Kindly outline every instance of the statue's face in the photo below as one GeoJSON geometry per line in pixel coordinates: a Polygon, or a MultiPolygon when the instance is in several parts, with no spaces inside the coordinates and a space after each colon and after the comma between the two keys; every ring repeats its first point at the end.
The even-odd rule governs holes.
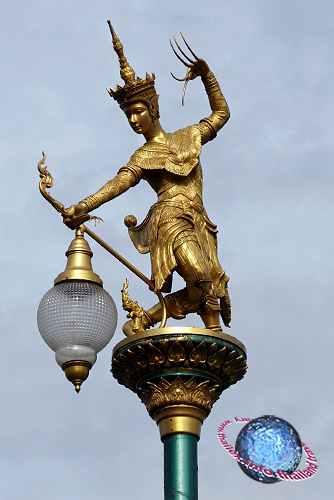
{"type": "Polygon", "coordinates": [[[151,129],[154,125],[150,114],[147,105],[141,102],[138,102],[124,107],[124,112],[127,117],[129,123],[132,128],[136,133],[141,134],[147,134],[151,129]]]}

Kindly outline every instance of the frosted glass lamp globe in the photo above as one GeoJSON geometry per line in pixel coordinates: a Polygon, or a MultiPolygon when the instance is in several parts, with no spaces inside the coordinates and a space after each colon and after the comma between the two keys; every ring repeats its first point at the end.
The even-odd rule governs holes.
{"type": "Polygon", "coordinates": [[[94,365],[98,353],[109,343],[115,332],[117,321],[117,312],[115,304],[111,296],[98,284],[91,281],[79,280],[69,280],[58,283],[45,294],[39,304],[37,315],[37,322],[40,333],[44,341],[55,353],[57,363],[61,366],[70,361],[83,361],[94,365]]]}

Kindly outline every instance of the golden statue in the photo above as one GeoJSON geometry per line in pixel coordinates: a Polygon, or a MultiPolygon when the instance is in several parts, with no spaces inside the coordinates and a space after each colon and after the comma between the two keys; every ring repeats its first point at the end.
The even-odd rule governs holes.
{"type": "MultiPolygon", "coordinates": [[[[231,311],[227,285],[228,279],[218,260],[216,226],[209,219],[202,202],[202,169],[199,158],[202,145],[213,139],[229,118],[229,109],[215,77],[204,60],[197,57],[182,36],[183,40],[193,59],[187,56],[174,39],[181,56],[170,42],[174,52],[187,69],[183,93],[183,99],[187,82],[201,76],[212,113],[197,124],[168,134],[162,129],[159,119],[158,95],[154,87],[155,76],[146,74],[146,79],[136,78],[134,70],[130,67],[123,52],[123,47],[108,20],[115,52],[119,59],[121,77],[125,83],[123,87],[117,85],[115,90],[107,89],[109,93],[119,104],[134,131],[144,136],[146,142],[131,157],[128,163],[119,170],[116,176],[95,193],[67,209],[63,223],[72,228],[76,227],[86,214],[120,195],[143,179],[147,181],[157,194],[158,200],[150,209],[144,221],[138,225],[135,216],[127,216],[125,220],[132,242],[140,253],[150,253],[152,278],[156,291],[171,292],[173,271],[177,272],[186,282],[185,288],[165,296],[167,316],[180,320],[190,313],[200,314],[206,328],[221,332],[220,314],[225,325],[229,326],[231,311]]],[[[160,302],[147,311],[140,310],[141,329],[147,329],[161,320],[162,311],[160,302]]],[[[135,318],[130,319],[122,329],[127,336],[132,334],[139,329],[134,326],[135,318]]]]}

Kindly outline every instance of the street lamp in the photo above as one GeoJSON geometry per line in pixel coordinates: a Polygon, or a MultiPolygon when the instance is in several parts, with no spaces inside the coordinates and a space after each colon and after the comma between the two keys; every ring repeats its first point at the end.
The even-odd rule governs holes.
{"type": "Polygon", "coordinates": [[[79,393],[81,384],[88,377],[89,371],[97,358],[97,354],[109,343],[115,332],[117,323],[117,312],[115,304],[111,296],[103,289],[100,277],[92,271],[91,258],[93,254],[83,235],[83,230],[78,228],[74,239],[66,253],[68,260],[66,268],[56,279],[54,286],[42,298],[38,308],[37,317],[38,328],[44,341],[55,353],[56,361],[63,369],[67,378],[74,384],[75,390],[79,393]]]}

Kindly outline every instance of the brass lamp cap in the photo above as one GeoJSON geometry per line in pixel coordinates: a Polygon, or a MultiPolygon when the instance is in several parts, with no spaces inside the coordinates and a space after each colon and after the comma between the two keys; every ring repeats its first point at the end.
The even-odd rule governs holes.
{"type": "Polygon", "coordinates": [[[79,228],[76,231],[76,235],[65,254],[68,258],[65,270],[61,273],[58,276],[54,281],[55,284],[69,280],[82,280],[91,281],[103,286],[103,282],[98,274],[94,273],[92,268],[91,259],[93,255],[88,243],[84,238],[84,231],[79,228]]]}

